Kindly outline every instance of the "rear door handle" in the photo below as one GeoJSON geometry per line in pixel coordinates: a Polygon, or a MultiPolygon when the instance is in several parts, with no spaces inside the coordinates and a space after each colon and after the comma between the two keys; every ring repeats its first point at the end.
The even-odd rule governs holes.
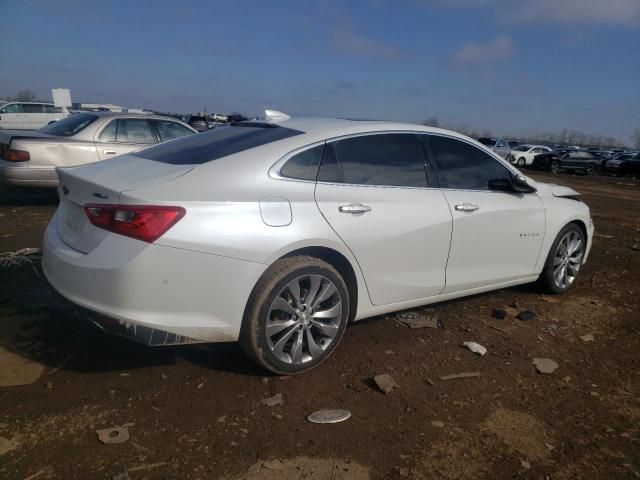
{"type": "Polygon", "coordinates": [[[116,154],[116,151],[112,150],[103,150],[103,154],[107,155],[111,155],[116,154]]]}
{"type": "Polygon", "coordinates": [[[456,211],[471,212],[475,211],[479,209],[479,207],[480,206],[466,202],[465,203],[456,205],[454,207],[456,211]]]}
{"type": "Polygon", "coordinates": [[[372,209],[371,207],[358,203],[356,204],[352,204],[340,206],[338,209],[340,213],[358,214],[362,214],[371,211],[372,209]]]}

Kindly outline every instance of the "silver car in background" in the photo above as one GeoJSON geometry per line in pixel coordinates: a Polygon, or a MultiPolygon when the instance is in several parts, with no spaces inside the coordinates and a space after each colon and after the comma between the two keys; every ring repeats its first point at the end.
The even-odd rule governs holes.
{"type": "Polygon", "coordinates": [[[161,116],[106,112],[80,112],[35,131],[0,130],[0,182],[24,186],[45,187],[58,185],[58,178],[54,168],[84,165],[128,153],[159,143],[196,133],[195,129],[174,118],[161,116]]]}

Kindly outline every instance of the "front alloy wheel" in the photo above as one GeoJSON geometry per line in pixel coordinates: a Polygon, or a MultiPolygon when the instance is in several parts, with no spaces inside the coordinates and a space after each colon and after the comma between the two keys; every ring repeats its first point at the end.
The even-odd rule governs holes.
{"type": "Polygon", "coordinates": [[[561,293],[567,290],[574,284],[583,261],[586,250],[586,238],[579,226],[573,223],[564,227],[555,240],[548,257],[541,275],[540,280],[545,288],[552,293],[561,293]]]}

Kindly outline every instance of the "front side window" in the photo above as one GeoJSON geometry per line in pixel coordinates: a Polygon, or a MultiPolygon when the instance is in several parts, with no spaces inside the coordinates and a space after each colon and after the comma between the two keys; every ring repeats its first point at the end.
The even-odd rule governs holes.
{"type": "Polygon", "coordinates": [[[317,176],[319,167],[323,152],[324,145],[320,145],[315,147],[310,148],[292,156],[287,161],[280,171],[280,175],[284,177],[303,180],[315,181],[317,176]]]}
{"type": "Polygon", "coordinates": [[[157,132],[161,142],[163,142],[185,136],[193,134],[194,132],[186,127],[175,122],[157,120],[153,120],[154,125],[155,124],[157,132]]]}
{"type": "Polygon", "coordinates": [[[22,104],[23,112],[26,113],[43,113],[43,105],[41,104],[22,104]]]}
{"type": "Polygon", "coordinates": [[[318,181],[364,185],[415,187],[428,187],[427,182],[424,153],[422,144],[418,135],[407,133],[365,135],[327,143],[325,147],[318,177],[318,181]]]}
{"type": "Polygon", "coordinates": [[[118,119],[117,124],[116,143],[143,144],[151,144],[155,143],[155,139],[153,135],[149,124],[146,119],[118,119]]]}
{"type": "Polygon", "coordinates": [[[21,104],[9,104],[0,109],[0,113],[8,114],[11,113],[21,113],[23,112],[21,104]]]}
{"type": "Polygon", "coordinates": [[[508,169],[495,159],[481,150],[465,142],[452,138],[433,135],[429,137],[429,142],[438,171],[438,177],[442,188],[477,190],[490,190],[488,181],[503,179],[511,180],[511,175],[508,169]]]}

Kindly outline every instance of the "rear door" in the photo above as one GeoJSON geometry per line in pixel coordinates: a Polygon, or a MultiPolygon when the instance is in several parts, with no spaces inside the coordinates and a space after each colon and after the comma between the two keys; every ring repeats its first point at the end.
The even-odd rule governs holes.
{"type": "Polygon", "coordinates": [[[446,271],[447,284],[444,293],[455,292],[528,277],[533,275],[545,232],[545,212],[543,204],[535,193],[528,194],[514,193],[491,189],[490,180],[506,179],[511,181],[511,174],[505,165],[474,145],[452,137],[429,134],[428,140],[439,180],[453,217],[453,228],[450,251],[446,271]]]}
{"type": "Polygon", "coordinates": [[[96,134],[95,141],[98,154],[101,160],[132,152],[149,146],[157,143],[156,139],[148,119],[142,118],[118,118],[112,120],[96,134]]]}
{"type": "Polygon", "coordinates": [[[443,192],[429,184],[424,145],[419,136],[412,133],[386,133],[382,132],[355,136],[327,142],[323,154],[315,194],[318,207],[325,218],[355,256],[363,272],[371,301],[375,306],[423,298],[439,294],[445,286],[445,268],[451,237],[451,215],[443,192]]]}

